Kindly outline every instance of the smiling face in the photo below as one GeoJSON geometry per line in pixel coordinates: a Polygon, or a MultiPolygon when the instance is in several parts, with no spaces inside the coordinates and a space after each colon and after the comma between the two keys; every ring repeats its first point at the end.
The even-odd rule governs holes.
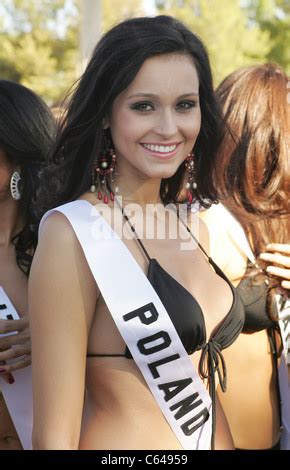
{"type": "Polygon", "coordinates": [[[169,54],[150,58],[145,61],[132,83],[114,101],[111,114],[108,121],[117,157],[119,175],[126,175],[131,174],[144,180],[152,178],[168,178],[174,175],[180,165],[192,150],[199,132],[201,123],[201,114],[199,104],[199,82],[196,69],[190,56],[178,54],[169,54]]]}

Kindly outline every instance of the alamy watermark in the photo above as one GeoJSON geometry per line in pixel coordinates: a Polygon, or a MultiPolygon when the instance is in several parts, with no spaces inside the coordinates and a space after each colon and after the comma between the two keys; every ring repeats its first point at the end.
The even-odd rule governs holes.
{"type": "Polygon", "coordinates": [[[138,238],[141,240],[163,240],[167,239],[180,241],[180,250],[192,250],[197,247],[197,243],[194,238],[198,239],[200,221],[197,213],[199,209],[188,211],[187,204],[146,204],[145,207],[135,203],[123,204],[122,197],[118,195],[114,201],[113,207],[103,204],[98,204],[93,207],[91,214],[96,220],[92,227],[93,235],[97,239],[102,232],[102,237],[106,239],[119,238],[128,240],[138,238]]]}

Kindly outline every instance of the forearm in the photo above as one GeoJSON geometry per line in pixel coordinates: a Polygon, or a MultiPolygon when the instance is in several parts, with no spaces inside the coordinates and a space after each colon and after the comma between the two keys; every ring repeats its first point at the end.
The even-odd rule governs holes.
{"type": "Polygon", "coordinates": [[[33,433],[32,440],[33,450],[78,450],[78,442],[76,439],[63,436],[59,436],[56,434],[50,435],[46,434],[46,435],[41,437],[36,429],[33,433]]]}

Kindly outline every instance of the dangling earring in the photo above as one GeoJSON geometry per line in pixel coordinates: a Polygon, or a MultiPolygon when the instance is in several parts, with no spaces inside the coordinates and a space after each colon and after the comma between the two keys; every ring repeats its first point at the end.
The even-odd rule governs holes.
{"type": "Polygon", "coordinates": [[[193,195],[192,193],[194,189],[195,191],[197,187],[197,183],[195,182],[195,178],[194,157],[194,153],[192,152],[190,153],[189,153],[185,161],[185,165],[186,171],[187,181],[185,185],[186,192],[187,196],[187,202],[188,206],[191,206],[193,199],[193,195]]]}
{"type": "Polygon", "coordinates": [[[21,195],[19,189],[19,183],[21,179],[21,177],[18,171],[16,171],[12,174],[10,182],[10,188],[11,194],[14,200],[19,200],[21,199],[21,195]]]}
{"type": "MultiPolygon", "coordinates": [[[[104,133],[104,143],[100,159],[98,156],[93,165],[92,176],[91,192],[98,190],[98,199],[103,200],[105,204],[108,204],[110,198],[112,202],[114,199],[114,194],[111,189],[112,188],[112,184],[115,180],[117,176],[117,167],[116,156],[114,151],[109,140],[104,133]]],[[[118,187],[114,190],[117,192],[118,187]]]]}

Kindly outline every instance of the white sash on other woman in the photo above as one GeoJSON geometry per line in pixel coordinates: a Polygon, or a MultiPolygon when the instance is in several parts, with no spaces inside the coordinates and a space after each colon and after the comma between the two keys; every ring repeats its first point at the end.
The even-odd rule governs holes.
{"type": "Polygon", "coordinates": [[[279,313],[279,323],[283,344],[283,349],[279,367],[279,379],[282,407],[282,422],[283,428],[281,436],[281,450],[290,450],[290,383],[289,379],[290,357],[289,358],[290,350],[290,299],[284,302],[281,296],[277,294],[276,299],[277,309],[279,313]]]}
{"type": "MultiPolygon", "coordinates": [[[[276,295],[276,302],[280,328],[283,344],[283,350],[279,365],[278,376],[279,374],[279,382],[282,406],[282,422],[283,428],[281,436],[281,450],[290,450],[290,385],[288,375],[287,359],[289,340],[290,342],[290,301],[288,300],[285,304],[283,303],[280,295],[276,295]]],[[[241,225],[225,207],[221,203],[216,207],[218,207],[221,218],[219,220],[223,223],[226,230],[232,241],[239,251],[246,255],[249,260],[253,263],[256,262],[255,257],[252,251],[244,231],[241,225]]]]}
{"type": "MultiPolygon", "coordinates": [[[[14,425],[24,450],[30,450],[32,447],[32,426],[33,418],[32,395],[32,388],[31,365],[12,373],[16,381],[12,384],[8,384],[1,379],[0,390],[2,391],[5,402],[14,425]]],[[[0,318],[7,320],[7,319],[16,320],[20,318],[12,303],[2,287],[0,285],[0,318]]]]}
{"type": "Polygon", "coordinates": [[[196,371],[180,339],[168,314],[154,289],[126,246],[93,205],[83,200],[78,200],[59,207],[46,213],[42,221],[53,211],[58,211],[66,216],[74,230],[82,248],[88,264],[111,314],[121,334],[160,408],[176,436],[184,449],[210,449],[212,429],[211,399],[204,385],[196,371]]]}

